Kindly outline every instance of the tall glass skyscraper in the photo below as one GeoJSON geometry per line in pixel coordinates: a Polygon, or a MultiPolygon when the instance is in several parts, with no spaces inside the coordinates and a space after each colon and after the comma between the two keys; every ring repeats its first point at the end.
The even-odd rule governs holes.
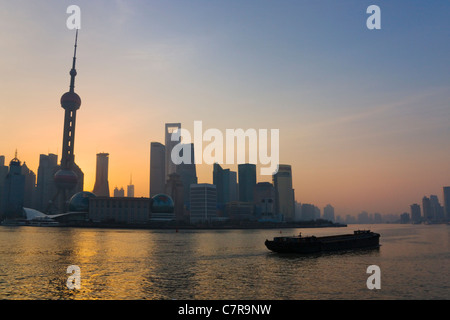
{"type": "Polygon", "coordinates": [[[443,187],[444,205],[445,220],[450,220],[450,186],[445,186],[447,187],[443,187]]]}
{"type": "Polygon", "coordinates": [[[277,213],[283,215],[285,221],[293,221],[295,218],[295,202],[294,191],[292,187],[292,173],[290,165],[284,165],[280,164],[277,172],[273,176],[273,183],[275,188],[276,204],[277,213]]]}
{"type": "Polygon", "coordinates": [[[244,202],[254,202],[254,189],[256,185],[256,164],[239,164],[238,167],[239,191],[239,201],[244,202]]]}
{"type": "Polygon", "coordinates": [[[97,153],[96,175],[96,179],[94,187],[93,192],[96,196],[103,197],[109,197],[110,195],[108,176],[108,172],[109,154],[107,153],[97,153]]]}
{"type": "Polygon", "coordinates": [[[160,194],[164,193],[166,180],[165,169],[165,158],[166,150],[164,145],[158,142],[151,142],[150,153],[150,197],[160,194]]]}

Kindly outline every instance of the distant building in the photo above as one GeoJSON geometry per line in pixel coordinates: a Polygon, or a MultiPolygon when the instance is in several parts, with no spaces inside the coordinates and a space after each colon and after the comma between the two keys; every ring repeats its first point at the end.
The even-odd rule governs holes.
{"type": "Polygon", "coordinates": [[[421,220],[422,219],[421,214],[421,208],[419,204],[412,204],[410,207],[411,215],[411,219],[413,223],[419,223],[421,220]]]}
{"type": "Polygon", "coordinates": [[[436,221],[442,221],[444,218],[444,209],[441,205],[436,195],[430,195],[430,199],[432,212],[433,220],[436,221]]]}
{"type": "Polygon", "coordinates": [[[229,201],[238,201],[239,199],[239,192],[237,176],[237,172],[229,170],[229,201]]]}
{"type": "Polygon", "coordinates": [[[217,217],[217,190],[215,185],[209,184],[194,184],[190,186],[190,223],[194,224],[197,223],[205,223],[209,222],[217,217]]]}
{"type": "Polygon", "coordinates": [[[239,201],[244,202],[254,202],[254,189],[256,185],[256,164],[251,164],[245,163],[247,164],[239,164],[238,167],[239,191],[239,201]]]}
{"type": "Polygon", "coordinates": [[[426,221],[430,221],[433,220],[433,212],[430,199],[428,197],[424,196],[422,200],[422,203],[423,217],[426,221]]]}
{"type": "Polygon", "coordinates": [[[258,217],[270,218],[274,218],[276,214],[275,211],[275,188],[271,183],[267,182],[261,182],[257,183],[254,189],[254,197],[255,215],[258,217]]]}
{"type": "Polygon", "coordinates": [[[404,224],[409,223],[410,223],[410,217],[409,213],[406,212],[400,215],[400,223],[404,224]]]}
{"type": "Polygon", "coordinates": [[[4,216],[9,218],[21,216],[23,215],[24,192],[25,188],[25,177],[22,173],[21,167],[21,163],[17,157],[17,152],[16,155],[11,161],[9,166],[9,170],[6,176],[4,181],[3,194],[3,202],[2,200],[3,208],[2,212],[4,216]]]}
{"type": "Polygon", "coordinates": [[[277,172],[273,176],[273,184],[275,188],[276,200],[275,198],[276,209],[278,213],[283,215],[285,221],[293,221],[295,218],[295,199],[292,181],[292,171],[290,165],[284,165],[280,164],[277,172]]]}
{"type": "Polygon", "coordinates": [[[25,176],[24,197],[24,207],[31,208],[35,207],[34,206],[34,201],[36,189],[36,176],[34,172],[28,168],[25,162],[24,162],[21,169],[22,174],[25,176]]]}
{"type": "Polygon", "coordinates": [[[228,202],[225,207],[226,215],[230,220],[249,220],[253,221],[257,219],[256,218],[254,214],[254,204],[249,202],[234,201],[232,202],[228,202]]]}
{"type": "Polygon", "coordinates": [[[150,198],[132,198],[122,197],[118,198],[114,197],[91,197],[89,200],[89,219],[94,222],[134,224],[138,224],[147,223],[150,218],[150,198]]]}
{"type": "Polygon", "coordinates": [[[380,213],[374,213],[374,215],[373,222],[376,223],[382,223],[382,217],[380,213]]]}
{"type": "Polygon", "coordinates": [[[367,224],[372,222],[369,216],[368,212],[364,211],[363,211],[357,215],[357,223],[362,224],[367,224]]]}
{"type": "Polygon", "coordinates": [[[323,212],[323,219],[333,222],[335,222],[335,216],[334,207],[329,204],[328,205],[324,207],[323,212]]]}
{"type": "Polygon", "coordinates": [[[166,150],[164,145],[160,143],[156,142],[151,142],[150,159],[150,197],[160,194],[164,193],[166,180],[165,169],[165,158],[166,150]]]}
{"type": "Polygon", "coordinates": [[[444,201],[445,218],[446,220],[450,220],[450,186],[445,186],[447,187],[443,187],[444,201]]]}
{"type": "Polygon", "coordinates": [[[9,170],[8,166],[5,166],[5,156],[1,155],[3,156],[0,156],[0,216],[3,212],[4,206],[3,204],[4,200],[3,201],[4,195],[4,188],[5,180],[9,170]]]}
{"type": "MultiPolygon", "coordinates": [[[[184,153],[184,150],[189,150],[190,154],[190,163],[183,163],[176,165],[176,172],[179,176],[185,190],[189,190],[191,184],[197,184],[198,180],[196,170],[195,160],[194,153],[194,144],[193,143],[189,144],[182,144],[182,150],[180,153],[180,157],[183,157],[184,153]]],[[[189,206],[189,192],[185,191],[183,201],[185,206],[189,206]]]]}
{"type": "Polygon", "coordinates": [[[181,125],[180,123],[166,123],[165,126],[165,181],[169,180],[169,175],[176,172],[176,164],[172,161],[171,154],[173,149],[176,145],[180,143],[181,139],[180,133],[181,125]]]}
{"type": "Polygon", "coordinates": [[[223,169],[218,163],[214,163],[213,168],[213,183],[217,189],[217,205],[220,212],[225,216],[225,207],[228,202],[230,202],[230,169],[223,169]]]}
{"type": "Polygon", "coordinates": [[[110,195],[108,176],[109,157],[109,153],[97,153],[96,174],[96,178],[94,187],[93,192],[97,197],[109,197],[110,195]]]}
{"type": "Polygon", "coordinates": [[[184,203],[185,195],[184,197],[185,191],[183,183],[179,174],[175,172],[170,174],[166,184],[165,194],[169,195],[172,199],[174,203],[174,216],[177,221],[181,221],[185,219],[185,201],[184,203]]]}
{"type": "Polygon", "coordinates": [[[305,203],[301,205],[301,220],[304,221],[308,221],[315,220],[315,215],[316,209],[315,211],[315,206],[311,204],[307,204],[305,203]]]}
{"type": "Polygon", "coordinates": [[[132,198],[135,196],[135,187],[132,182],[132,177],[130,177],[130,183],[127,187],[127,195],[125,196],[132,198]]]}
{"type": "Polygon", "coordinates": [[[53,198],[56,193],[56,187],[54,181],[54,176],[57,171],[59,167],[57,163],[59,157],[55,154],[49,154],[47,155],[41,154],[39,158],[39,165],[37,174],[37,178],[35,200],[34,208],[42,212],[47,212],[49,208],[49,205],[53,198]]]}
{"type": "Polygon", "coordinates": [[[113,196],[116,197],[125,197],[125,193],[123,188],[122,186],[119,190],[116,186],[113,192],[113,196]]]}

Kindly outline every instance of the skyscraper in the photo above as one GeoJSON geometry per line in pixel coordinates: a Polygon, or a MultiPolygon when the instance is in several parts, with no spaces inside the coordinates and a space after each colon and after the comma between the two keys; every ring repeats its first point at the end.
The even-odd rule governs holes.
{"type": "Polygon", "coordinates": [[[198,184],[194,154],[194,144],[192,143],[187,145],[183,145],[182,152],[181,150],[180,156],[183,157],[183,153],[185,149],[190,150],[190,163],[183,163],[176,165],[176,172],[180,177],[180,179],[186,192],[184,192],[184,196],[183,200],[185,205],[189,205],[189,196],[190,184],[198,184]]]}
{"type": "Polygon", "coordinates": [[[230,179],[229,175],[230,173],[230,169],[223,169],[218,163],[214,163],[213,168],[213,183],[217,189],[217,202],[219,210],[224,211],[226,202],[227,204],[230,200],[230,179]]]}
{"type": "Polygon", "coordinates": [[[75,84],[75,78],[77,74],[75,66],[76,62],[77,41],[78,37],[78,31],[77,29],[75,40],[73,61],[70,73],[70,90],[61,96],[61,106],[65,111],[64,121],[63,142],[61,162],[61,166],[54,176],[57,192],[54,198],[56,206],[56,210],[63,213],[66,209],[67,202],[73,194],[76,186],[78,185],[79,177],[74,170],[74,152],[75,132],[76,114],[81,105],[81,99],[78,94],[74,92],[75,84]]]}
{"type": "Polygon", "coordinates": [[[109,197],[110,195],[108,177],[108,171],[109,153],[97,153],[96,173],[96,177],[95,184],[93,189],[93,193],[99,197],[109,197]]]}
{"type": "Polygon", "coordinates": [[[5,180],[8,173],[9,167],[4,165],[5,161],[5,156],[1,155],[0,158],[0,215],[4,212],[2,211],[4,207],[3,205],[4,189],[5,180]]]}
{"type": "Polygon", "coordinates": [[[56,154],[49,154],[47,155],[41,154],[39,158],[39,165],[37,175],[36,195],[34,207],[38,210],[43,212],[47,212],[53,197],[56,193],[56,187],[54,181],[54,175],[59,168],[58,163],[57,165],[58,157],[56,154]]]}
{"type": "Polygon", "coordinates": [[[134,197],[135,191],[134,186],[132,182],[132,176],[130,176],[130,183],[127,187],[127,197],[134,197]]]}
{"type": "Polygon", "coordinates": [[[24,204],[23,202],[24,207],[28,208],[32,208],[34,206],[34,202],[36,187],[36,176],[34,172],[28,168],[25,162],[24,162],[22,166],[21,171],[25,178],[24,193],[24,204]]]}
{"type": "Polygon", "coordinates": [[[271,218],[274,216],[275,198],[275,189],[271,183],[267,182],[261,182],[257,183],[254,189],[254,196],[255,214],[262,217],[267,218],[271,218]]]}
{"type": "Polygon", "coordinates": [[[239,199],[239,191],[238,187],[237,172],[233,171],[229,171],[229,189],[230,187],[229,196],[229,201],[238,201],[239,199]]]}
{"type": "Polygon", "coordinates": [[[151,142],[150,153],[150,197],[160,194],[164,193],[166,180],[165,169],[165,157],[166,149],[164,145],[160,143],[156,142],[151,142]]]}
{"type": "Polygon", "coordinates": [[[430,195],[430,199],[432,212],[433,220],[436,221],[440,221],[444,219],[444,209],[441,205],[436,195],[430,195]]]}
{"type": "Polygon", "coordinates": [[[209,222],[217,216],[217,193],[216,186],[211,184],[194,184],[190,186],[190,223],[202,223],[209,222]]]}
{"type": "Polygon", "coordinates": [[[186,192],[183,183],[179,174],[175,172],[175,173],[170,174],[169,178],[166,183],[165,190],[165,194],[169,195],[172,199],[174,203],[174,210],[175,218],[178,222],[184,219],[185,210],[184,194],[187,193],[189,194],[188,189],[186,192]]]}
{"type": "Polygon", "coordinates": [[[450,186],[445,186],[447,187],[443,187],[444,205],[445,215],[445,219],[450,220],[450,186]]]}
{"type": "Polygon", "coordinates": [[[421,209],[419,204],[413,204],[410,206],[411,212],[411,219],[413,223],[417,223],[421,221],[421,209]]]}
{"type": "Polygon", "coordinates": [[[113,191],[113,196],[116,197],[125,197],[125,193],[123,188],[122,186],[119,190],[118,187],[115,187],[113,191]]]}
{"type": "Polygon", "coordinates": [[[247,164],[239,164],[238,167],[239,191],[239,201],[244,202],[252,202],[253,204],[254,198],[254,189],[256,185],[256,164],[251,164],[245,163],[247,164]]]}
{"type": "Polygon", "coordinates": [[[423,218],[428,221],[429,221],[433,219],[433,212],[431,204],[430,198],[424,196],[422,200],[422,202],[423,218]]]}
{"type": "Polygon", "coordinates": [[[166,123],[165,126],[165,181],[168,179],[170,174],[176,172],[176,166],[173,162],[171,157],[171,153],[174,146],[180,143],[181,138],[179,134],[179,129],[181,129],[181,123],[166,123]]]}
{"type": "Polygon", "coordinates": [[[284,165],[280,164],[277,172],[273,176],[273,182],[275,189],[275,194],[276,198],[275,200],[277,213],[282,214],[285,221],[293,221],[295,218],[295,206],[294,191],[292,187],[292,173],[290,165],[284,165]]]}
{"type": "Polygon", "coordinates": [[[326,220],[328,220],[334,223],[335,219],[334,207],[329,204],[328,205],[324,207],[323,212],[323,218],[326,220]]]}
{"type": "Polygon", "coordinates": [[[5,216],[10,218],[17,217],[21,216],[23,208],[25,185],[25,177],[22,173],[21,167],[21,163],[17,157],[17,151],[15,157],[11,160],[8,173],[5,178],[4,182],[3,195],[3,209],[1,210],[5,216]]]}

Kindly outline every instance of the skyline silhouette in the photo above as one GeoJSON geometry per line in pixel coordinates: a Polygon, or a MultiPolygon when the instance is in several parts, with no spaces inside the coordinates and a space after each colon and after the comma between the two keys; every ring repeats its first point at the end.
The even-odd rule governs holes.
{"type": "MultiPolygon", "coordinates": [[[[313,203],[322,208],[331,203],[339,214],[357,214],[363,211],[389,213],[403,213],[414,203],[419,203],[424,195],[436,194],[441,197],[442,187],[450,184],[450,143],[447,139],[450,127],[449,94],[450,83],[448,58],[450,50],[445,31],[449,29],[445,14],[450,5],[446,3],[432,3],[425,6],[405,2],[381,3],[384,21],[382,30],[371,32],[365,28],[365,3],[352,2],[341,6],[330,1],[325,4],[292,3],[274,4],[263,0],[256,8],[246,3],[223,4],[219,3],[188,5],[181,2],[92,3],[80,1],[83,23],[77,66],[77,91],[83,98],[83,108],[77,115],[76,162],[85,174],[84,188],[89,191],[94,186],[96,153],[110,153],[109,174],[110,185],[127,186],[131,170],[137,196],[147,196],[149,191],[149,146],[151,141],[164,141],[164,124],[179,121],[189,130],[196,119],[223,131],[228,128],[280,128],[280,163],[292,164],[296,200],[302,203],[313,203]]],[[[64,25],[66,4],[37,4],[31,2],[7,3],[0,16],[4,57],[0,65],[5,74],[0,81],[0,139],[1,153],[9,162],[17,148],[21,160],[36,173],[40,154],[56,153],[61,157],[62,114],[58,98],[67,85],[67,63],[73,49],[73,36],[64,25]]],[[[199,181],[212,184],[212,165],[197,166],[199,181]]],[[[270,181],[271,177],[258,177],[258,181],[270,181]]],[[[237,165],[223,167],[237,171],[237,165]]]]}

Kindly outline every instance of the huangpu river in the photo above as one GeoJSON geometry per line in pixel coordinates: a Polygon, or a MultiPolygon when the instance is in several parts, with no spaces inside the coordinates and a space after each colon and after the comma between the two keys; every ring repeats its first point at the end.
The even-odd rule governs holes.
{"type": "Polygon", "coordinates": [[[372,225],[350,225],[340,228],[226,230],[149,230],[103,229],[44,227],[0,227],[0,299],[9,300],[81,300],[85,299],[120,300],[223,300],[276,300],[403,299],[450,299],[450,225],[418,225],[376,224],[372,225]],[[359,229],[369,229],[381,234],[379,249],[306,256],[291,254],[280,255],[269,251],[264,245],[264,241],[280,235],[324,235],[350,233],[359,229]],[[380,289],[368,289],[367,280],[372,275],[366,271],[371,264],[380,267],[380,289]],[[72,274],[67,273],[68,266],[77,266],[79,270],[79,289],[69,289],[67,281],[72,274]]]}

